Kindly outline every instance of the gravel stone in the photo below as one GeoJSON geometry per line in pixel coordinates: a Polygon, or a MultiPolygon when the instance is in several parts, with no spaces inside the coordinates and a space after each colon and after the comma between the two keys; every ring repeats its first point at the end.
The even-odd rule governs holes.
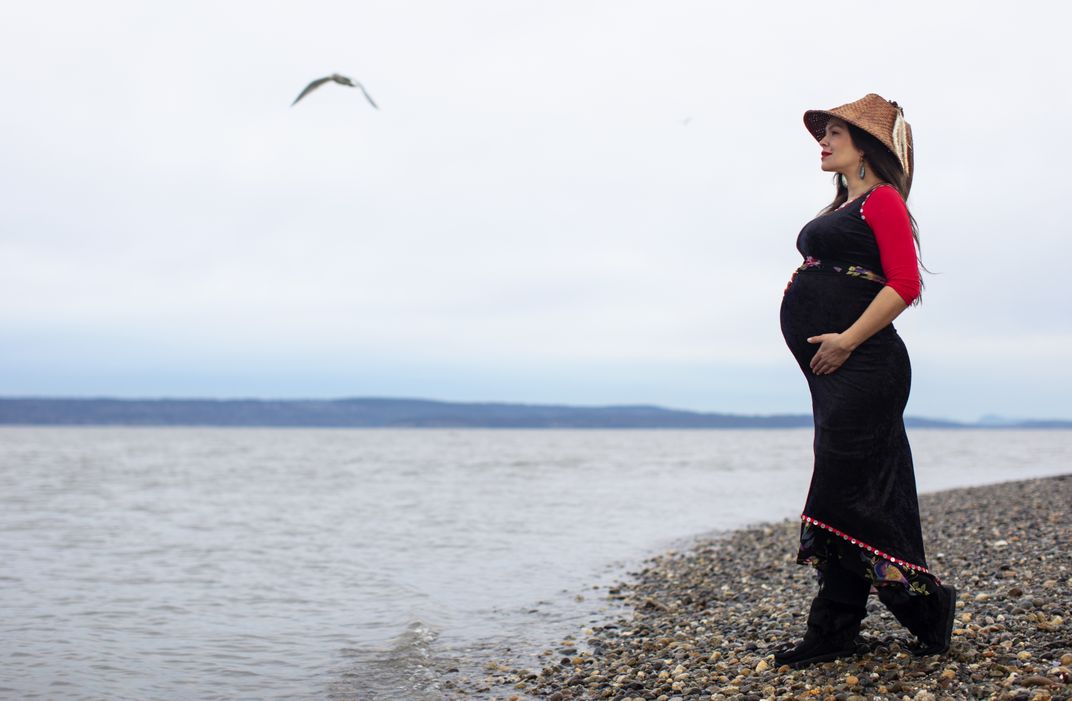
{"type": "Polygon", "coordinates": [[[782,644],[796,642],[804,632],[807,608],[816,590],[814,571],[794,564],[800,521],[788,520],[700,539],[686,551],[671,551],[645,561],[628,579],[607,590],[610,609],[621,617],[588,627],[567,650],[562,644],[537,675],[501,661],[500,672],[480,681],[503,701],[576,701],[600,699],[657,701],[742,699],[833,700],[881,699],[919,701],[978,699],[1072,701],[1072,632],[1069,591],[1072,587],[1072,475],[920,495],[921,519],[931,566],[939,577],[959,590],[952,648],[943,657],[915,658],[906,651],[912,636],[871,596],[862,636],[866,646],[860,655],[799,670],[773,666],[773,652],[782,644]]]}

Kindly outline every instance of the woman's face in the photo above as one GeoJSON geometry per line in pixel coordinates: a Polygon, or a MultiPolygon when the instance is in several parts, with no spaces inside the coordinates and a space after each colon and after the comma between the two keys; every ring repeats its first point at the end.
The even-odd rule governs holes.
{"type": "Polygon", "coordinates": [[[847,125],[843,120],[831,117],[827,124],[824,137],[818,142],[821,148],[821,167],[823,171],[831,172],[850,173],[857,169],[863,157],[863,152],[857,149],[853,143],[847,125]]]}

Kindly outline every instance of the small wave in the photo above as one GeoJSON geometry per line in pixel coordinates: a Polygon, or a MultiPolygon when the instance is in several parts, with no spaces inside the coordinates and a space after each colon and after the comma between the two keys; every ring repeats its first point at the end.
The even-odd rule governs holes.
{"type": "Polygon", "coordinates": [[[424,701],[443,698],[440,686],[449,662],[435,653],[434,646],[440,635],[439,629],[421,621],[412,621],[384,648],[344,647],[339,652],[348,661],[329,686],[329,699],[361,699],[367,701],[396,701],[401,698],[424,701]]]}

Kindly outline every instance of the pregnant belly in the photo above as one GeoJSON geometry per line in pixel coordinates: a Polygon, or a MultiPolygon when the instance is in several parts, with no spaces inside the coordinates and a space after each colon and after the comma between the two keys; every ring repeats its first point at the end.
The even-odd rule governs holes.
{"type": "Polygon", "coordinates": [[[810,359],[818,345],[807,343],[807,338],[826,333],[841,333],[853,324],[876,296],[881,287],[872,282],[842,275],[804,272],[796,276],[783,297],[780,313],[781,329],[786,342],[792,352],[799,358],[803,355],[810,359]]]}

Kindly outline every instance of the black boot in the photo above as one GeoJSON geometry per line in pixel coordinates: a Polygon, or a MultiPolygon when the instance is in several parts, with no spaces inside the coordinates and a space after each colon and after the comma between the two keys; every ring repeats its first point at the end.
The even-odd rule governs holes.
{"type": "Polygon", "coordinates": [[[888,596],[880,589],[880,598],[896,619],[918,638],[917,644],[909,646],[909,651],[916,656],[943,654],[949,650],[955,615],[956,589],[948,584],[937,587],[926,596],[888,596]]]}
{"type": "Polygon", "coordinates": [[[861,622],[866,614],[866,608],[844,604],[820,597],[816,597],[811,604],[807,625],[807,630],[802,641],[793,647],[786,646],[775,653],[774,658],[776,666],[789,665],[795,668],[802,668],[816,663],[830,661],[838,658],[854,656],[857,652],[856,636],[859,632],[861,622]]]}

